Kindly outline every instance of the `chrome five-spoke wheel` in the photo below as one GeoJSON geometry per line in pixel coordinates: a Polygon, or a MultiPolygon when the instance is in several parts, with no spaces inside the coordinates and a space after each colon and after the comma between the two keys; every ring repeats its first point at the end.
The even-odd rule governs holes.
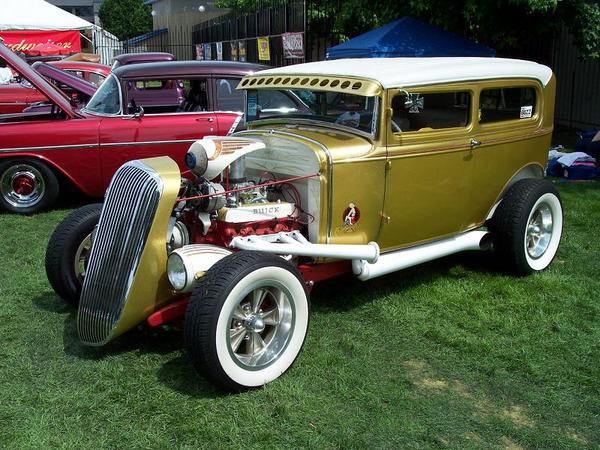
{"type": "Polygon", "coordinates": [[[562,234],[563,214],[559,195],[555,187],[547,181],[542,179],[523,179],[515,183],[508,191],[499,205],[489,226],[494,238],[494,249],[507,270],[516,274],[523,275],[542,270],[549,266],[557,252],[562,234]]]}
{"type": "Polygon", "coordinates": [[[285,348],[293,328],[293,310],[289,293],[284,287],[280,288],[267,286],[255,288],[240,301],[231,315],[228,344],[231,353],[241,365],[251,368],[258,368],[266,366],[276,359],[285,348]]]}
{"type": "Polygon", "coordinates": [[[240,251],[227,256],[219,261],[201,278],[192,295],[186,311],[184,331],[187,352],[196,369],[210,381],[229,390],[239,390],[261,386],[276,379],[290,367],[301,350],[308,329],[308,297],[302,277],[295,266],[278,256],[254,252],[240,251]]]}
{"type": "Polygon", "coordinates": [[[530,257],[536,259],[542,256],[546,251],[551,240],[553,228],[553,222],[552,213],[549,205],[545,203],[540,203],[532,212],[527,226],[526,237],[526,245],[527,251],[530,257]]]}
{"type": "Polygon", "coordinates": [[[92,236],[95,228],[98,224],[102,209],[102,204],[92,204],[81,207],[74,211],[61,222],[50,237],[46,253],[45,263],[47,276],[56,293],[73,306],[78,305],[83,282],[92,245],[92,236]]]}
{"type": "Polygon", "coordinates": [[[75,253],[74,262],[74,272],[75,276],[81,285],[83,282],[83,278],[84,278],[92,242],[92,233],[89,233],[83,240],[79,245],[75,253]]]}

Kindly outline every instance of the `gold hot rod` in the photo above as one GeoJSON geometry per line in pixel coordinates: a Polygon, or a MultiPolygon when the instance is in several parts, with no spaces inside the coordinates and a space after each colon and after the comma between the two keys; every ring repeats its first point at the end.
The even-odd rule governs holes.
{"type": "Polygon", "coordinates": [[[314,283],[350,272],[363,281],[460,251],[493,249],[508,271],[522,276],[548,267],[557,252],[562,232],[562,206],[557,191],[542,177],[553,126],[555,80],[550,68],[531,62],[496,58],[415,58],[406,59],[341,60],[295,65],[247,75],[238,87],[246,97],[245,119],[249,129],[224,137],[209,137],[193,143],[186,156],[187,173],[180,173],[177,164],[168,157],[134,161],[123,165],[113,177],[103,205],[89,205],[73,212],[53,233],[45,259],[48,276],[57,293],[78,307],[78,332],[83,343],[101,346],[145,320],[152,327],[184,317],[186,351],[199,372],[221,387],[236,390],[260,386],[277,378],[290,367],[300,351],[308,329],[309,293],[314,283]]]}

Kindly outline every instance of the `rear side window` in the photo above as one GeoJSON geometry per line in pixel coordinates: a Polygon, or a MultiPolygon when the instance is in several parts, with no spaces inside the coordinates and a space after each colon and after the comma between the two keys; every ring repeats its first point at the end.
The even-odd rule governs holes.
{"type": "Polygon", "coordinates": [[[433,129],[439,129],[465,127],[470,123],[469,116],[471,101],[471,93],[466,91],[431,93],[410,93],[411,106],[406,104],[407,100],[406,95],[400,94],[393,98],[392,103],[393,112],[392,123],[392,131],[397,132],[406,132],[433,129]]]}
{"type": "Polygon", "coordinates": [[[216,79],[217,97],[217,109],[221,111],[234,111],[243,112],[245,100],[243,90],[235,90],[239,82],[239,79],[216,79]]]}
{"type": "Polygon", "coordinates": [[[535,88],[529,87],[486,89],[481,91],[480,98],[480,123],[490,123],[510,120],[529,119],[535,114],[536,98],[535,88]]]}

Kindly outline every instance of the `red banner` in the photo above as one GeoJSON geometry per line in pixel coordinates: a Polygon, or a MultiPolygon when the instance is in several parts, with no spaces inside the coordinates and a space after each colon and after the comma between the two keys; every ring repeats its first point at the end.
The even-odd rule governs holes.
{"type": "Polygon", "coordinates": [[[77,53],[81,51],[81,44],[79,31],[0,31],[0,35],[4,40],[4,44],[16,52],[23,52],[26,54],[40,54],[34,50],[36,47],[46,44],[52,44],[63,48],[62,54],[66,54],[77,53]]]}

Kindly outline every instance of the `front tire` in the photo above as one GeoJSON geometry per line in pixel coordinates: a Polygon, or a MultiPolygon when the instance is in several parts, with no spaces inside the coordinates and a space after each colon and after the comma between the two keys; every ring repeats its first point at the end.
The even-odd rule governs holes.
{"type": "Polygon", "coordinates": [[[45,260],[46,271],[49,282],[57,294],[74,307],[78,306],[86,268],[90,250],[92,233],[99,221],[102,208],[102,204],[92,204],[81,207],[74,211],[59,224],[50,238],[47,248],[45,260]]]}
{"type": "Polygon", "coordinates": [[[186,311],[184,333],[187,352],[193,364],[200,374],[215,384],[227,390],[238,391],[261,386],[278,378],[292,365],[301,350],[307,333],[309,316],[309,302],[303,279],[295,267],[280,257],[264,253],[241,251],[228,256],[216,263],[199,282],[192,295],[186,311]]]}
{"type": "Polygon", "coordinates": [[[9,160],[0,162],[0,205],[10,212],[21,214],[33,214],[47,209],[54,204],[59,193],[59,184],[56,175],[46,164],[32,159],[25,159],[21,160],[9,160]]]}
{"type": "Polygon", "coordinates": [[[553,260],[558,250],[562,233],[563,221],[563,212],[559,194],[554,186],[546,180],[535,180],[527,179],[518,181],[509,190],[499,205],[489,226],[494,238],[494,248],[505,268],[509,271],[518,275],[524,275],[543,270],[548,267],[553,260]]]}

